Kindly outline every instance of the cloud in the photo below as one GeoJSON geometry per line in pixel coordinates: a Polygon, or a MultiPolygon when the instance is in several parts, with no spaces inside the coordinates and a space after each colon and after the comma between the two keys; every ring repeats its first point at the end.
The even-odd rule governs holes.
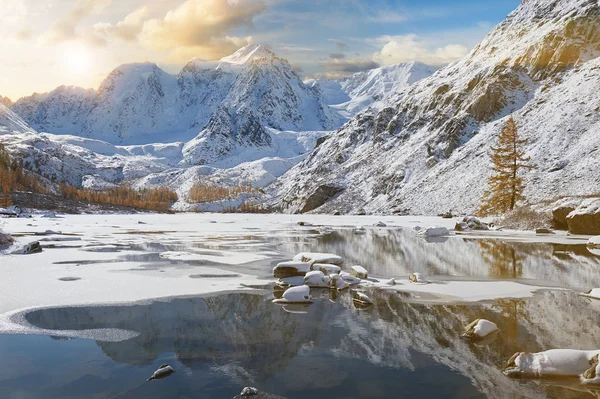
{"type": "Polygon", "coordinates": [[[468,54],[469,49],[465,46],[461,44],[449,44],[438,46],[433,45],[425,40],[421,40],[414,34],[400,36],[383,36],[377,39],[373,42],[383,46],[381,50],[373,55],[374,60],[383,65],[387,65],[412,61],[419,61],[434,66],[439,66],[444,65],[461,58],[468,54]]]}
{"type": "Polygon", "coordinates": [[[328,41],[334,42],[336,46],[336,48],[340,51],[344,51],[350,47],[346,44],[342,42],[335,39],[328,39],[328,41]]]}
{"type": "Polygon", "coordinates": [[[324,67],[330,72],[341,74],[349,74],[371,69],[378,68],[380,65],[376,62],[370,59],[362,58],[357,58],[353,59],[344,60],[340,59],[336,59],[325,61],[319,63],[324,67]]]}
{"type": "Polygon", "coordinates": [[[328,79],[335,80],[343,78],[348,76],[349,74],[348,73],[338,72],[318,72],[313,75],[314,80],[315,79],[328,79]]]}
{"type": "Polygon", "coordinates": [[[145,20],[139,34],[140,41],[143,45],[156,50],[171,50],[174,57],[179,58],[193,54],[208,58],[218,58],[231,53],[251,40],[251,37],[242,38],[231,35],[233,31],[242,27],[252,27],[254,17],[262,13],[266,8],[265,2],[258,0],[187,0],[176,8],[167,12],[163,18],[145,20]]]}
{"type": "Polygon", "coordinates": [[[60,19],[55,23],[45,37],[49,42],[60,42],[79,38],[81,36],[76,30],[79,23],[87,17],[102,10],[110,4],[112,0],[77,0],[74,6],[60,19]]]}
{"type": "Polygon", "coordinates": [[[329,56],[332,59],[343,59],[345,58],[345,54],[343,53],[330,53],[329,56]]]}
{"type": "Polygon", "coordinates": [[[14,34],[14,36],[17,40],[24,41],[31,40],[29,39],[33,38],[34,33],[32,30],[28,29],[21,29],[14,34]]]}
{"type": "Polygon", "coordinates": [[[94,31],[105,37],[115,37],[127,41],[131,41],[136,40],[143,27],[145,18],[149,15],[149,9],[144,6],[127,15],[125,18],[114,25],[107,23],[98,23],[93,26],[94,31]]]}

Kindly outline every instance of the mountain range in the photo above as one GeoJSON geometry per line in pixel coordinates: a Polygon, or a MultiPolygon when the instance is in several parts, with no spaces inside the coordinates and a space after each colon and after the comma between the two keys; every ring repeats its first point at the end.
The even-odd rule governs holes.
{"type": "Polygon", "coordinates": [[[465,57],[438,70],[416,62],[390,66],[358,73],[340,80],[313,79],[303,82],[288,62],[263,45],[249,45],[216,62],[193,59],[175,76],[150,63],[122,65],[109,74],[97,90],[61,86],[51,92],[0,103],[0,142],[35,166],[37,172],[78,185],[100,186],[125,181],[140,187],[168,184],[184,196],[193,184],[250,184],[265,188],[269,202],[287,212],[351,212],[432,214],[450,210],[467,213],[475,211],[490,170],[488,149],[510,114],[515,118],[522,136],[528,140],[525,151],[537,168],[524,172],[526,196],[531,203],[545,202],[559,196],[588,195],[600,191],[597,171],[599,142],[600,98],[596,91],[600,78],[600,8],[596,0],[526,0],[465,57]]]}

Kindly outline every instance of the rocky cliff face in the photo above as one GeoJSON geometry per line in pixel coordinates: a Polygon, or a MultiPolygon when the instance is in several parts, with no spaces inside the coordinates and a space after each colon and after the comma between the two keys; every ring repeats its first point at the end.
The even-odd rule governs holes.
{"type": "Polygon", "coordinates": [[[600,48],[600,11],[597,1],[578,0],[574,1],[531,0],[522,4],[499,25],[467,56],[400,92],[391,105],[376,112],[367,111],[360,114],[334,134],[273,187],[287,211],[296,212],[304,208],[306,199],[323,184],[345,187],[344,191],[318,210],[327,211],[337,208],[350,212],[362,206],[371,212],[391,212],[435,213],[450,209],[462,212],[473,212],[484,189],[489,168],[486,152],[507,116],[513,114],[524,137],[531,139],[527,151],[539,168],[525,175],[528,185],[526,194],[533,203],[557,195],[573,195],[600,189],[600,185],[593,172],[593,149],[600,144],[597,122],[598,97],[593,91],[600,80],[598,71],[600,48]]]}

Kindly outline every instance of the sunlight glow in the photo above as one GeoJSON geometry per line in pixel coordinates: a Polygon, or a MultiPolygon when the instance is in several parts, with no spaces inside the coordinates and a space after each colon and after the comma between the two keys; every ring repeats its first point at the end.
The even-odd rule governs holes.
{"type": "Polygon", "coordinates": [[[62,62],[69,72],[80,74],[84,73],[89,70],[92,63],[92,57],[89,51],[86,47],[79,45],[72,45],[64,48],[62,58],[62,62]]]}

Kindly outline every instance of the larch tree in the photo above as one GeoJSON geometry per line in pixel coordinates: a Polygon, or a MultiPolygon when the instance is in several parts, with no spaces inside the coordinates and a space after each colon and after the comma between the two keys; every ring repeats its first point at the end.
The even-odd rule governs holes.
{"type": "Polygon", "coordinates": [[[517,126],[512,116],[511,116],[500,133],[498,139],[497,146],[491,146],[490,158],[493,165],[492,174],[488,179],[488,188],[484,193],[478,213],[479,215],[484,216],[503,214],[514,209],[518,202],[525,199],[523,194],[524,188],[523,178],[519,176],[520,170],[533,168],[535,167],[529,164],[530,158],[525,156],[525,152],[523,146],[527,143],[527,139],[520,139],[517,126]]]}

